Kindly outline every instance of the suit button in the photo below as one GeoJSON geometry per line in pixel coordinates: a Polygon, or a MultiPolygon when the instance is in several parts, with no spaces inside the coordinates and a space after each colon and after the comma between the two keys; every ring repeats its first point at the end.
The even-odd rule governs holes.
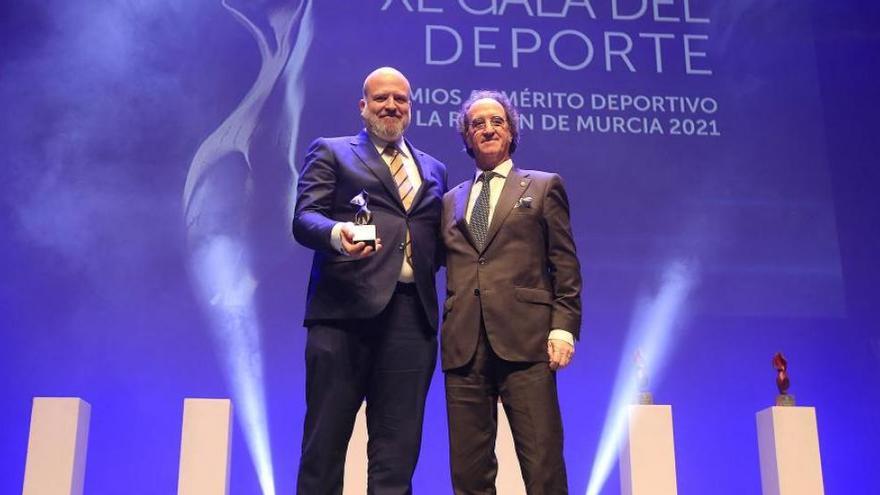
{"type": "Polygon", "coordinates": [[[479,258],[478,262],[480,265],[484,265],[487,264],[487,260],[485,258],[481,257],[482,258],[479,258]]]}
{"type": "Polygon", "coordinates": [[[405,243],[400,243],[398,247],[399,250],[403,251],[405,248],[405,243]]]}
{"type": "Polygon", "coordinates": [[[480,290],[478,289],[474,289],[474,295],[479,297],[480,295],[480,290]]]}

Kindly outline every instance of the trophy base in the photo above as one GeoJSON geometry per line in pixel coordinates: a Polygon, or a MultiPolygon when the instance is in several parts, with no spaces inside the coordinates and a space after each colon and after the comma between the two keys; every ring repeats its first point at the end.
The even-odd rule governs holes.
{"type": "Polygon", "coordinates": [[[795,406],[795,399],[793,395],[785,394],[781,394],[776,396],[775,405],[783,407],[791,407],[795,406]]]}
{"type": "Polygon", "coordinates": [[[376,245],[376,225],[355,225],[353,228],[353,233],[352,242],[355,243],[363,242],[367,246],[369,246],[375,249],[376,245]]]}
{"type": "Polygon", "coordinates": [[[644,391],[638,393],[637,398],[637,403],[640,405],[654,405],[653,396],[651,392],[644,391]]]}

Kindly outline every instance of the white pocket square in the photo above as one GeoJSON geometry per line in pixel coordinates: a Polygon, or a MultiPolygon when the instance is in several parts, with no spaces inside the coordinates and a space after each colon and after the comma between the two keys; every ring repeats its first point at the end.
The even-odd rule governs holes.
{"type": "Polygon", "coordinates": [[[531,196],[526,196],[518,199],[514,206],[516,208],[531,208],[533,199],[531,196]]]}

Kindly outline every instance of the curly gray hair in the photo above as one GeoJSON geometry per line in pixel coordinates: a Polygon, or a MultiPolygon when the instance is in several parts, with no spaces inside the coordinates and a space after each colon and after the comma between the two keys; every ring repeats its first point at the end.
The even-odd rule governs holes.
{"type": "Polygon", "coordinates": [[[474,157],[473,149],[468,146],[467,141],[467,135],[470,124],[467,116],[468,112],[475,102],[482,99],[492,99],[498,102],[505,110],[505,115],[511,135],[511,142],[509,150],[511,155],[515,152],[519,141],[519,116],[517,111],[505,94],[499,91],[491,90],[479,90],[473,92],[469,98],[463,103],[459,113],[457,125],[460,135],[465,146],[465,150],[469,156],[474,157]]]}

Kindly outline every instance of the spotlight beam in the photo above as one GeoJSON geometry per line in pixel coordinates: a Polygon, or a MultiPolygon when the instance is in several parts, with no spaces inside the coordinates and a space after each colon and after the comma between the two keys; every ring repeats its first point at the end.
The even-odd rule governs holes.
{"type": "MultiPolygon", "coordinates": [[[[197,287],[197,295],[211,321],[210,326],[235,406],[235,410],[256,472],[262,495],[276,495],[264,389],[260,325],[253,297],[257,284],[251,269],[248,226],[253,196],[254,170],[274,167],[285,162],[291,182],[286,203],[292,205],[291,195],[296,186],[295,149],[304,98],[303,68],[313,35],[312,0],[279,4],[245,4],[232,0],[221,0],[222,6],[247,29],[257,44],[261,65],[254,83],[238,105],[200,145],[190,165],[183,191],[183,209],[190,246],[190,268],[197,287]],[[252,146],[259,149],[262,160],[252,159],[252,146]],[[265,159],[267,151],[278,155],[279,160],[265,159]]],[[[279,171],[273,168],[268,175],[277,177],[279,171]]],[[[287,212],[289,221],[293,210],[287,212]]]]}
{"type": "Polygon", "coordinates": [[[637,391],[636,369],[633,363],[634,352],[639,348],[646,362],[646,372],[656,380],[661,375],[670,346],[673,341],[673,332],[680,322],[686,307],[687,298],[696,282],[696,269],[681,261],[675,261],[666,266],[660,288],[655,295],[643,297],[637,306],[630,327],[629,333],[618,368],[615,385],[592,468],[586,495],[599,495],[618,457],[625,431],[627,408],[632,403],[637,391]]]}

